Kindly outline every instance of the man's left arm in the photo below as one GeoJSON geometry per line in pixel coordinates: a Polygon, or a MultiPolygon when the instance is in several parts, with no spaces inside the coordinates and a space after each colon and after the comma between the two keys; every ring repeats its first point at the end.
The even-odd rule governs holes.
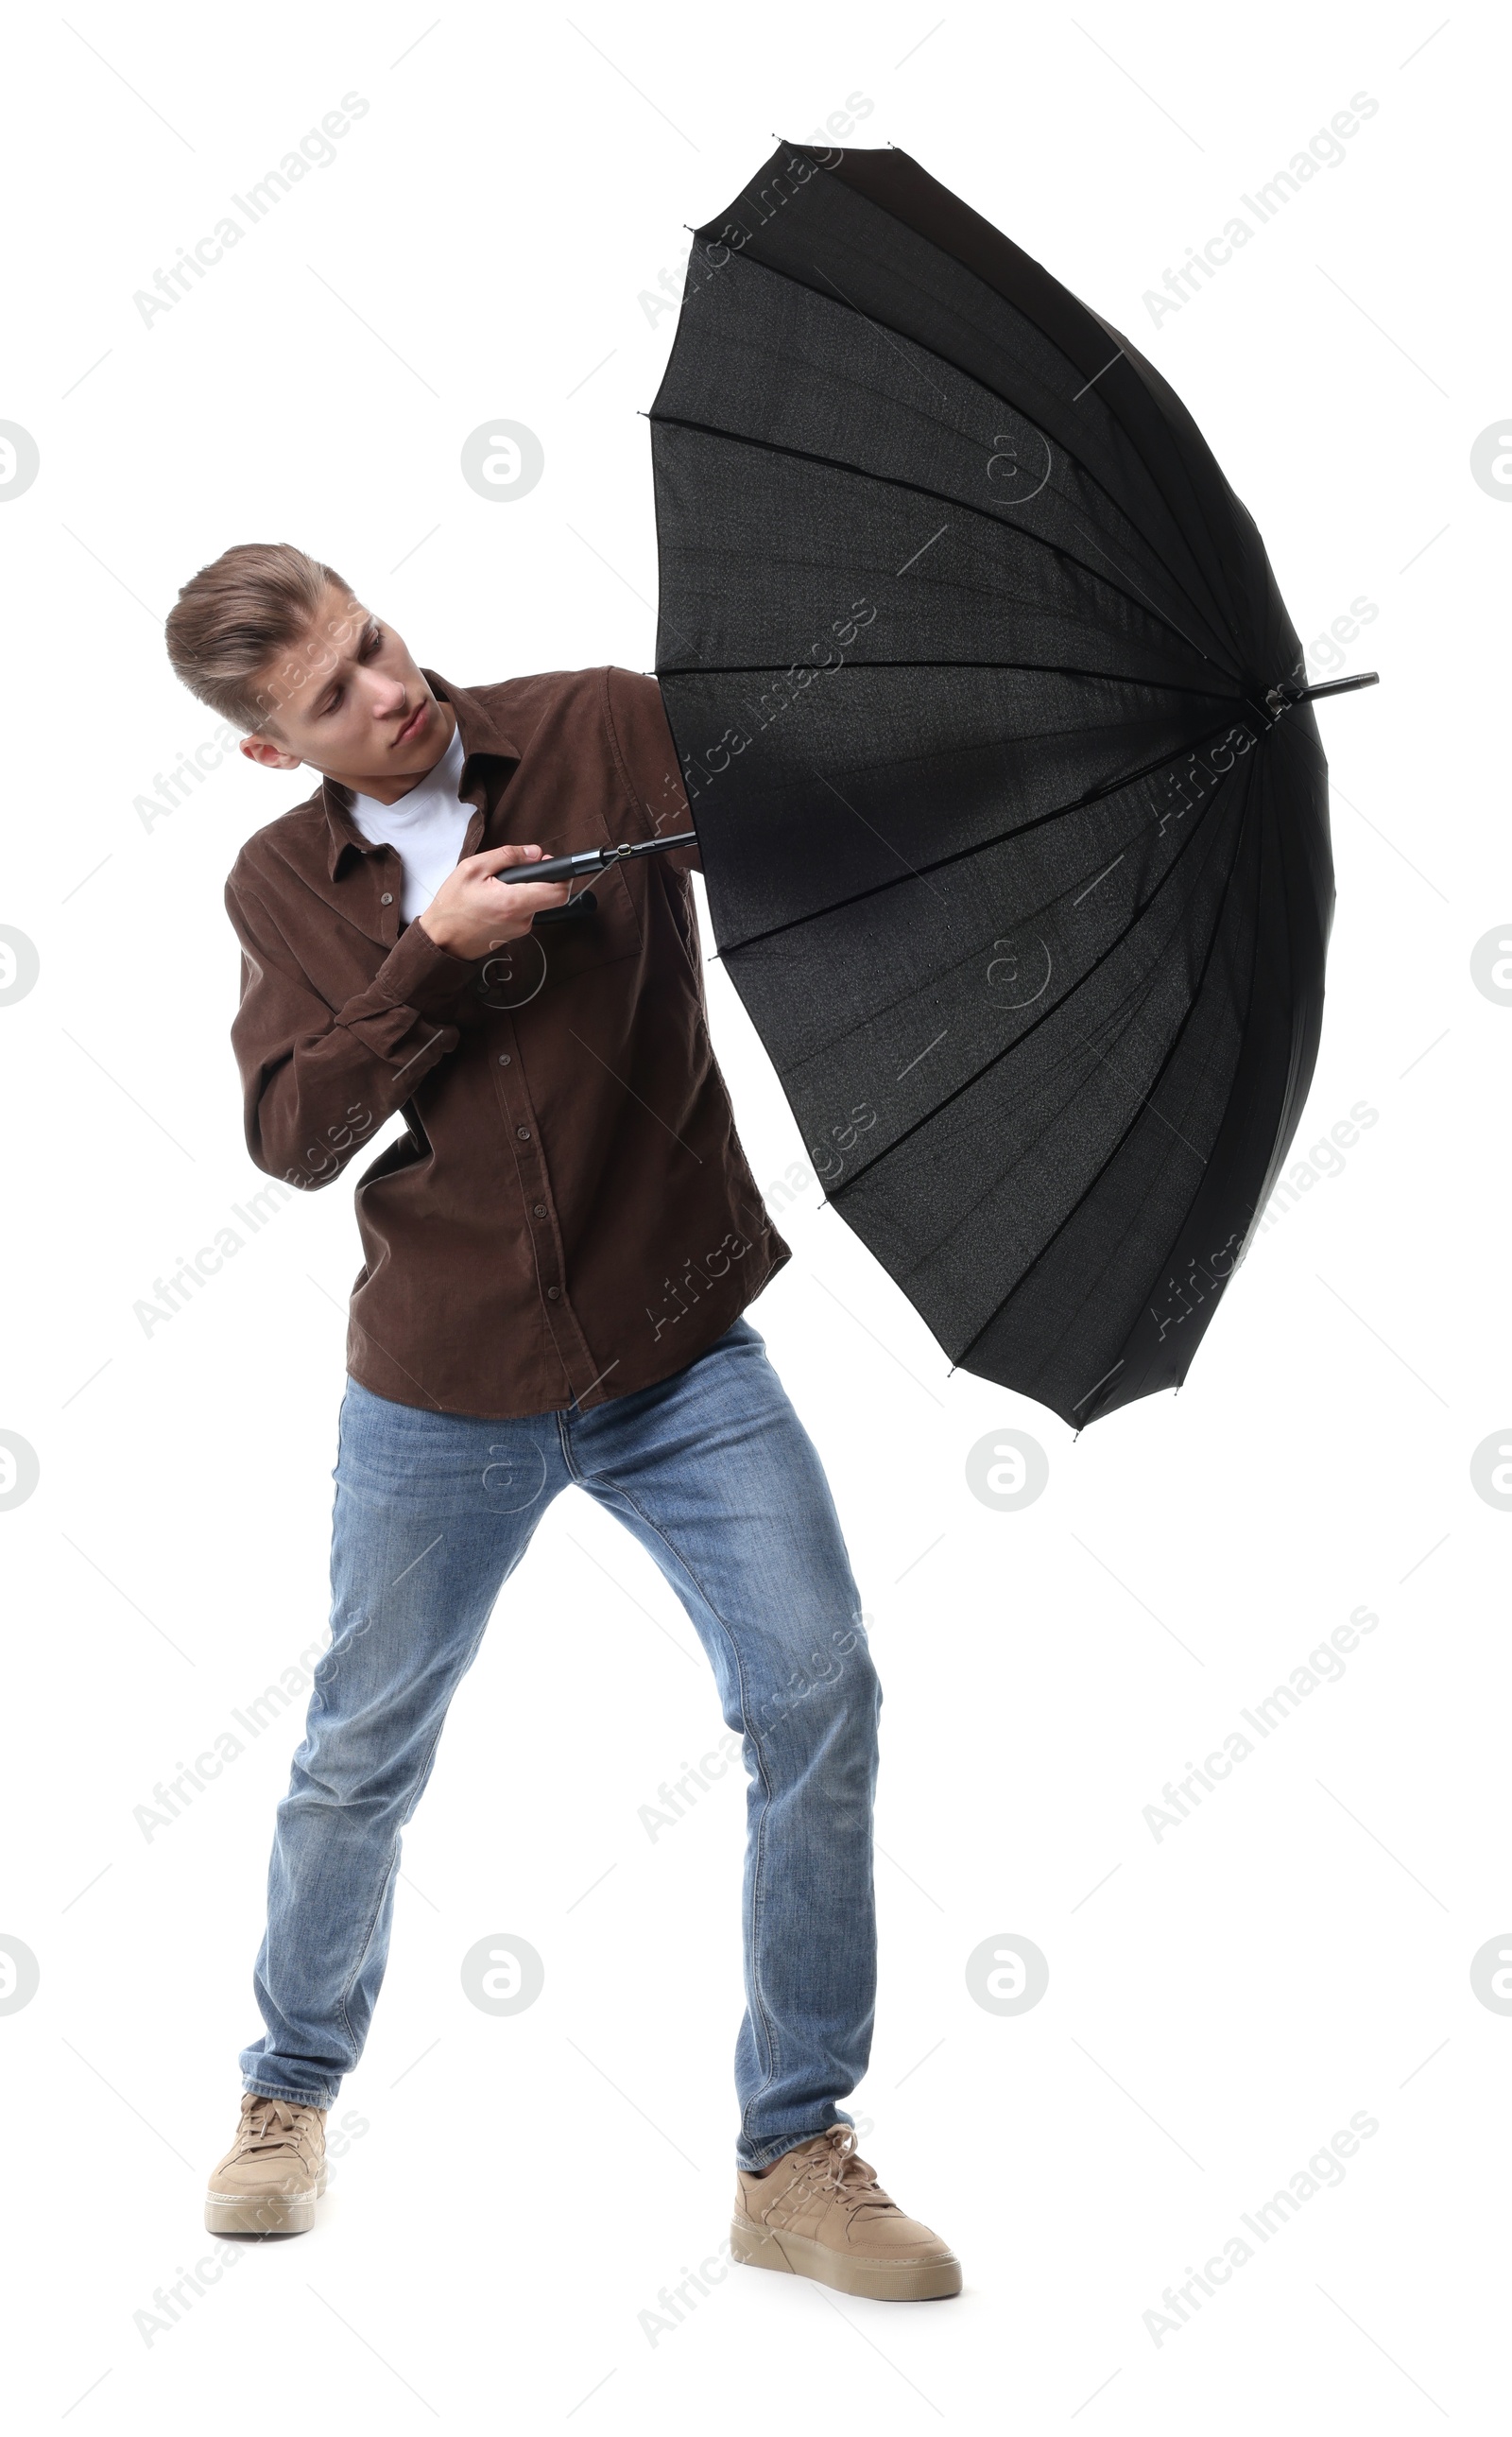
{"type": "MultiPolygon", "coordinates": [[[[658,681],[652,676],[612,666],[606,669],[609,728],[616,764],[629,798],[627,837],[632,843],[649,835],[677,834],[694,828],[686,790],[658,681]]],[[[679,872],[702,868],[697,844],[672,850],[655,860],[679,872]]]]}

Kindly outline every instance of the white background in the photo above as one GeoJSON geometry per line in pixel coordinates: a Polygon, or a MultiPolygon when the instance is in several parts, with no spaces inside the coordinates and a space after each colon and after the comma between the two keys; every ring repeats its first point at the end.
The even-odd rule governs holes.
{"type": "MultiPolygon", "coordinates": [[[[39,1993],[0,2021],[8,2403],[17,2429],[357,2428],[1058,2429],[1488,2427],[1504,2395],[1509,2020],[1475,1998],[1469,1959],[1508,1928],[1504,1515],[1471,1488],[1470,1453],[1506,1422],[1504,1008],[1471,984],[1471,947],[1509,915],[1495,589],[1512,519],[1469,476],[1471,444],[1512,402],[1499,300],[1503,44],[1486,9],[1051,8],[487,9],[30,9],[9,36],[7,360],[0,412],[37,439],[41,475],[0,511],[8,850],[0,919],[36,942],[42,977],[0,1015],[8,1111],[9,1340],[0,1422],[38,1451],[40,1486],[0,1518],[7,1570],[1,1930],[40,1958],[39,1993]],[[271,1819],[300,1727],[296,1709],[149,1842],[132,1810],[322,1633],[345,1299],[358,1258],[348,1184],[288,1203],[172,1324],[145,1337],[131,1308],[252,1189],[228,1041],[237,962],[219,891],[240,841],[307,791],[233,759],[149,832],[133,802],[216,728],[169,672],[160,625],[187,575],[237,540],[294,539],[339,568],[431,667],[465,685],[549,666],[652,663],[656,577],[647,424],[675,320],[642,302],[782,136],[803,142],[858,95],[860,144],[898,143],[1128,334],[1175,383],[1264,533],[1297,630],[1310,641],[1363,594],[1379,613],[1343,659],[1383,682],[1319,711],[1332,772],[1339,896],[1321,1052],[1296,1157],[1364,1099],[1379,1120],[1255,1245],[1183,1389],[1072,1435],[1045,1411],[949,1368],[911,1308],[812,1187],[777,1214],[795,1256],[753,1314],[831,1474],[886,1690],[878,1817],[881,1989],[872,2071],[852,2103],[883,2182],[963,2256],[960,2301],[893,2308],[737,2272],[659,2335],[641,2317],[725,2235],[732,2194],[742,1785],[739,1769],[652,1845],[636,1813],[723,1730],[693,1631],[644,1555],[576,1492],[552,1508],[463,1688],[407,1847],[388,1981],[348,2106],[359,2124],[310,2237],[260,2247],[156,2330],[152,2295],[204,2254],[202,2183],[234,2130],[271,1819]],[[1156,1842],[1143,1809],[1362,1604],[1379,1626],[1201,1809],[1156,1842]],[[368,114],[179,306],[145,327],[132,295],[354,90],[368,114]],[[1196,298],[1155,327],[1143,296],[1362,91],[1380,110],[1196,298]],[[1144,2318],[1360,2110],[1380,2130],[1194,2317],[1156,2343],[1144,2318]],[[541,2000],[500,2021],[466,2002],[460,1957],[492,1932],[528,1937],[547,1961],[541,2000]],[[966,1451],[1004,1425],[1040,1439],[1051,1481],[1032,1507],[995,1513],[966,1488],[966,1451]],[[512,505],[462,484],[462,438],[500,415],[541,435],[546,477],[512,505]],[[972,2000],[965,1956],[1010,1933],[1050,1958],[1043,2002],[1004,2019],[972,2000]]],[[[760,1183],[802,1153],[772,1071],[715,965],[714,1035],[760,1183]]]]}

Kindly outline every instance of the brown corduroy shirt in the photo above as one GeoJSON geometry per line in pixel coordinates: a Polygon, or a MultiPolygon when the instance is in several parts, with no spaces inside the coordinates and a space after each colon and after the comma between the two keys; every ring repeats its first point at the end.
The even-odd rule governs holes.
{"type": "MultiPolygon", "coordinates": [[[[311,798],[247,840],[226,884],[226,906],[242,949],[241,998],[231,1034],[243,1082],[247,1144],[258,1167],[302,1190],[331,1182],[401,1109],[407,1127],[369,1166],[355,1192],[364,1261],[352,1295],[346,1363],[352,1376],[378,1395],[431,1410],[499,1418],[599,1404],[669,1376],[726,1330],[790,1254],[755,1188],[709,1039],[687,850],[640,859],[591,877],[598,913],[544,928],[485,961],[458,960],[401,918],[402,865],[394,849],[366,841],[351,821],[348,791],[326,779],[311,798]]],[[[423,670],[435,694],[455,706],[464,752],[461,795],[474,805],[462,854],[519,841],[562,853],[692,826],[656,680],[611,667],[526,676],[466,691],[423,670]]]]}

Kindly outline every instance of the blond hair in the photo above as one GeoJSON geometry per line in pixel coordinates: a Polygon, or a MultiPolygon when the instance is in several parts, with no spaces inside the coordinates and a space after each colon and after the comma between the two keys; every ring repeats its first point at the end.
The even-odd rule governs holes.
{"type": "Polygon", "coordinates": [[[333,568],[287,543],[235,545],[183,584],[164,626],[168,656],[176,674],[191,692],[231,724],[250,732],[273,720],[278,708],[331,653],[330,639],[306,635],[322,606],[327,587],[336,587],[348,596],[347,628],[361,612],[350,587],[333,568]],[[276,673],[270,666],[282,655],[287,656],[276,673]],[[304,654],[288,657],[303,643],[304,654]]]}

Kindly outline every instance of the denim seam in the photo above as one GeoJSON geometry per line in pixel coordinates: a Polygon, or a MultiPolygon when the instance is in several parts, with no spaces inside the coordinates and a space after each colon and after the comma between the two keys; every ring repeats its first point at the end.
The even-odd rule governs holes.
{"type": "MultiPolygon", "coordinates": [[[[763,1748],[748,1711],[746,1675],[736,1638],[686,1557],[630,1494],[612,1481],[607,1484],[614,1495],[622,1498],[653,1534],[665,1545],[691,1580],[726,1638],[739,1687],[742,1727],[749,1734],[757,1758],[765,1799],[757,1830],[752,1878],[752,1984],[768,2052],[766,2078],[742,2110],[741,2133],[745,2133],[750,2111],[778,2078],[777,2042],[760,1985],[757,1959],[760,1928],[764,1918],[763,1886],[767,1824],[773,1795],[763,1748]]],[[[574,1472],[585,1488],[588,1483],[574,1472]]]]}
{"type": "Polygon", "coordinates": [[[355,2062],[359,2056],[363,2043],[359,2041],[351,2024],[347,2005],[371,1948],[377,1921],[381,1915],[385,1900],[397,1870],[402,1824],[395,1832],[390,1864],[385,1873],[351,1974],[341,1992],[338,2006],[339,2019],[346,2035],[355,2062]]]}
{"type": "MultiPolygon", "coordinates": [[[[339,2000],[338,2011],[356,2058],[359,2057],[362,2043],[358,2041],[351,2024],[346,2007],[367,1958],[387,1893],[398,1868],[400,1839],[418,1801],[418,1796],[394,1831],[391,1861],[380,1888],[354,1968],[339,2000]]],[[[424,1787],[446,1721],[448,1702],[428,1744],[415,1781],[424,1787]]],[[[492,1613],[492,1607],[475,1638],[462,1672],[472,1663],[492,1613]]]]}

